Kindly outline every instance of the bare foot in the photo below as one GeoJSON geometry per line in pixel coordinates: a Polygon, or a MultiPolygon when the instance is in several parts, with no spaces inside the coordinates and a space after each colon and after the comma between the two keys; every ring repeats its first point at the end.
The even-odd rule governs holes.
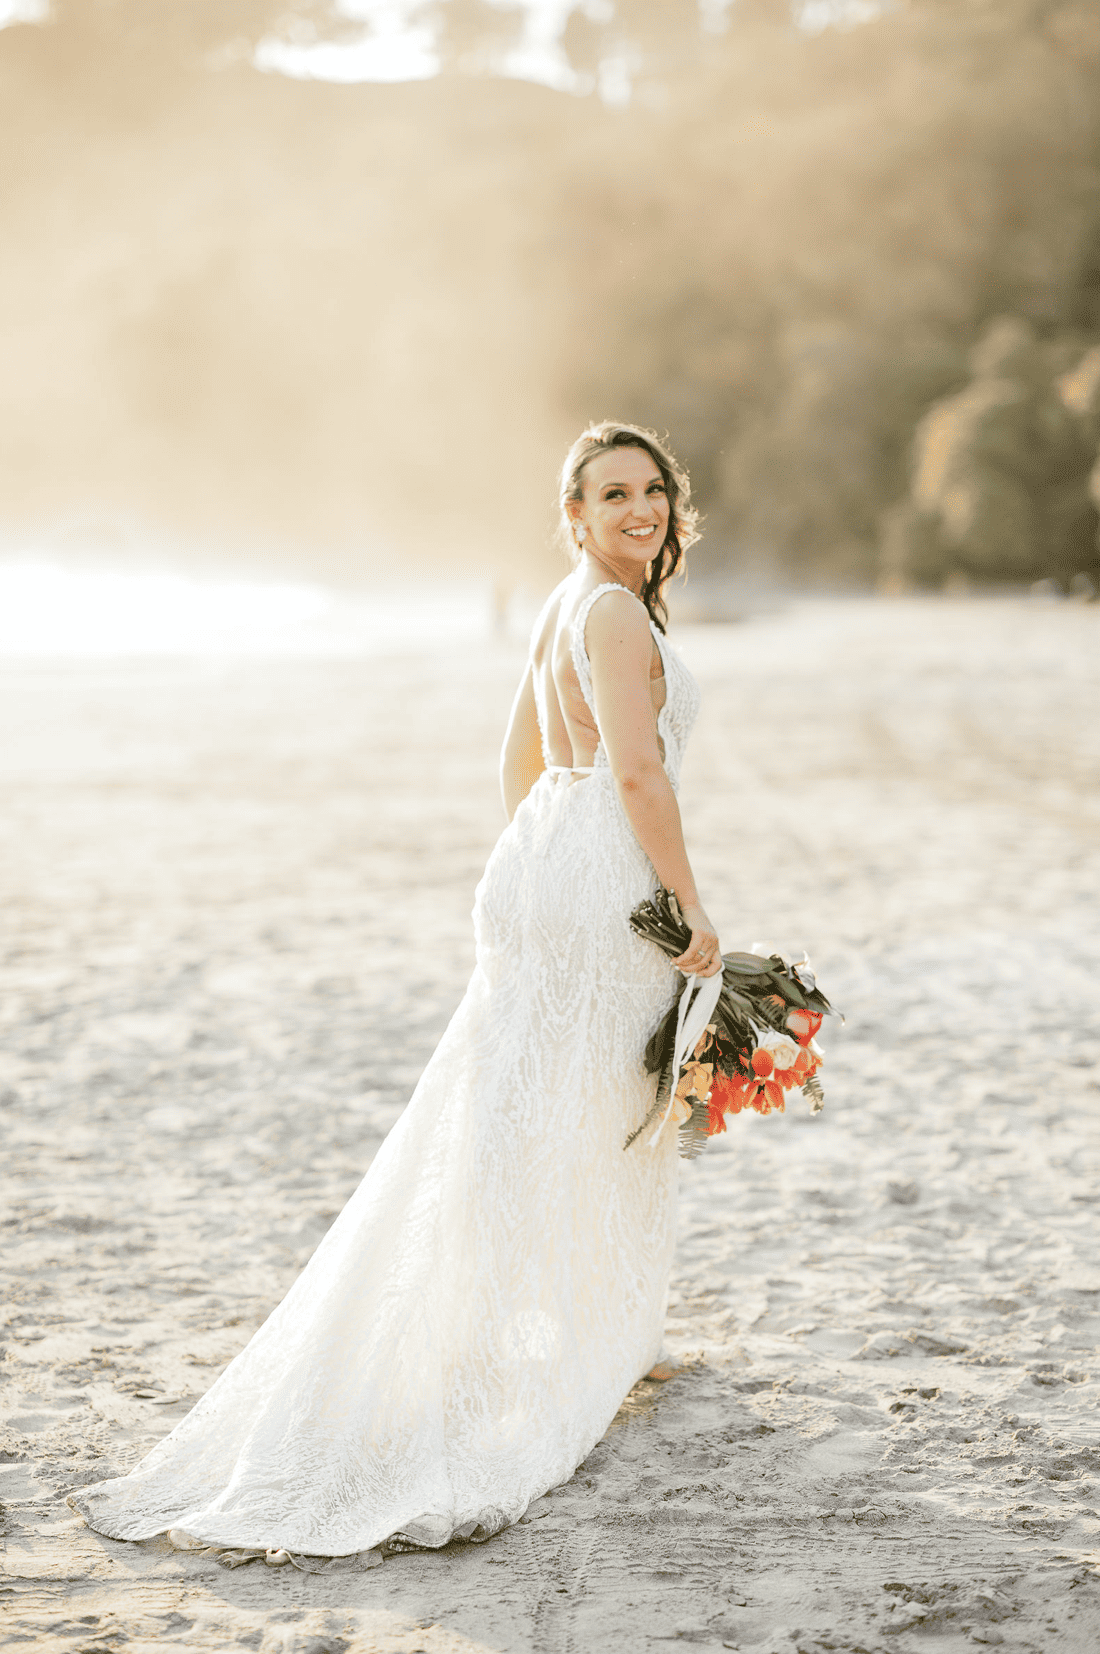
{"type": "Polygon", "coordinates": [[[649,1381],[660,1382],[666,1382],[678,1374],[682,1365],[671,1358],[663,1358],[645,1375],[649,1381]]]}

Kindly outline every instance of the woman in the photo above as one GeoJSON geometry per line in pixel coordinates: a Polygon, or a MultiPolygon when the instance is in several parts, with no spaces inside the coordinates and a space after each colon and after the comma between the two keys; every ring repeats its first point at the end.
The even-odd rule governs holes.
{"type": "Polygon", "coordinates": [[[203,1399],[131,1474],[84,1490],[71,1501],[101,1533],[134,1540],[170,1530],[175,1541],[327,1557],[488,1536],[519,1517],[533,1498],[572,1476],[639,1377],[669,1375],[659,1362],[675,1221],[676,1133],[622,1150],[654,1099],[641,1054],[681,980],[665,956],[630,932],[628,914],[660,882],[676,890],[693,936],[678,969],[708,975],[722,968],[717,936],[699,902],[684,846],[674,787],[699,693],[664,639],[662,589],[695,533],[686,479],[651,432],[607,423],[586,431],[566,457],[561,502],[578,560],[540,615],[502,753],[502,787],[510,822],[491,856],[474,902],[477,965],[467,993],[403,1113],[360,1186],[285,1299],[203,1399]]]}

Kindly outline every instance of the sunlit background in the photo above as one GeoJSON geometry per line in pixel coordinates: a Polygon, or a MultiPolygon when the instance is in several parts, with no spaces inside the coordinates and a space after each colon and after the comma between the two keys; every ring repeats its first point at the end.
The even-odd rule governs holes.
{"type": "MultiPolygon", "coordinates": [[[[1100,0],[0,0],[0,1137],[6,1201],[0,1250],[0,1526],[15,1567],[2,1600],[12,1647],[139,1650],[613,1650],[1099,1649],[1100,981],[1100,0]],[[146,1542],[140,1552],[90,1533],[64,1499],[129,1466],[193,1404],[280,1299],[359,1181],[433,1053],[469,1076],[493,1050],[442,1036],[475,966],[474,893],[504,822],[497,763],[535,609],[565,567],[554,541],[557,467],[583,422],[611,415],[657,426],[688,466],[706,525],[670,631],[702,694],[678,796],[695,880],[726,949],[805,947],[844,1020],[824,1027],[826,1111],[739,1116],[684,1174],[668,1333],[692,1369],[657,1397],[640,1385],[581,1472],[490,1545],[309,1578],[146,1542]]],[[[474,1007],[497,991],[560,1030],[534,951],[510,946],[536,908],[516,889],[516,914],[487,915],[474,1007]]],[[[525,1075],[516,1121],[538,1106],[535,1061],[498,1070],[525,1075]]],[[[609,1041],[597,1039],[587,1069],[597,1107],[609,1041]]]]}
{"type": "Polygon", "coordinates": [[[1089,0],[267,0],[0,0],[0,93],[4,115],[4,258],[0,267],[0,649],[8,653],[369,647],[372,601],[427,612],[427,591],[452,593],[455,617],[525,611],[562,567],[552,542],[555,465],[582,421],[611,414],[658,426],[690,467],[708,531],[695,557],[691,614],[727,614],[739,588],[969,589],[1046,580],[1085,597],[1095,588],[1100,406],[1100,8],[1089,0]]]}

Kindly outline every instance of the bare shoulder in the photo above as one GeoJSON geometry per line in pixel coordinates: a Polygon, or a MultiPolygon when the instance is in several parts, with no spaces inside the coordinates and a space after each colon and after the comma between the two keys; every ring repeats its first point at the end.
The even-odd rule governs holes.
{"type": "Polygon", "coordinates": [[[586,641],[590,651],[594,645],[597,651],[602,647],[644,647],[648,652],[651,642],[649,614],[642,601],[623,588],[614,587],[601,594],[590,610],[585,627],[586,641]]]}

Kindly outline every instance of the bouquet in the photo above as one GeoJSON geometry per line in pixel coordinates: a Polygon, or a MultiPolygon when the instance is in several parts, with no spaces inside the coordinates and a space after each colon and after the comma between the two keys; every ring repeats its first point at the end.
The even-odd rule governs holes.
{"type": "MultiPolygon", "coordinates": [[[[659,1113],[664,1113],[649,1145],[653,1146],[670,1116],[678,1127],[680,1155],[691,1160],[701,1154],[708,1137],[726,1131],[726,1116],[750,1108],[761,1114],[784,1111],[787,1091],[800,1087],[815,1114],[825,1105],[818,1073],[823,1055],[815,1039],[824,1017],[833,1010],[817,985],[807,957],[794,962],[781,954],[724,953],[722,972],[708,978],[689,976],[679,997],[650,1040],[645,1053],[646,1069],[660,1077],[654,1106],[623,1146],[627,1149],[659,1113]]],[[[683,919],[674,893],[660,888],[653,900],[641,902],[630,915],[630,928],[674,959],[686,951],[692,934],[683,919]]]]}

